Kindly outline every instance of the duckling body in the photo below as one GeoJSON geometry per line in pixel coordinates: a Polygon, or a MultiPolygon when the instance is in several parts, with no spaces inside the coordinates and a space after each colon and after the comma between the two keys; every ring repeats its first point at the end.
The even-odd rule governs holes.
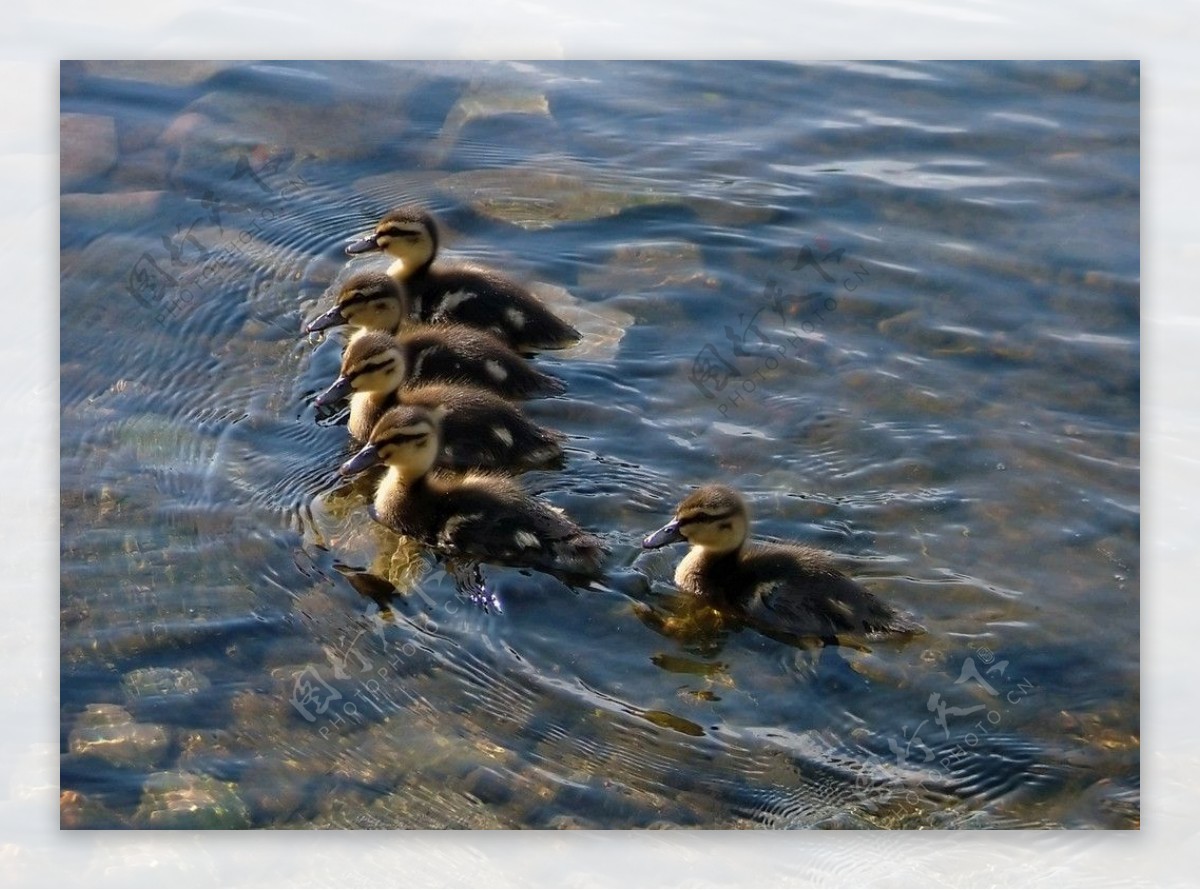
{"type": "Polygon", "coordinates": [[[491,331],[516,349],[523,351],[566,348],[582,338],[576,329],[553,314],[527,288],[496,272],[471,264],[435,264],[438,247],[438,230],[433,217],[422,210],[404,208],[388,214],[376,226],[372,236],[349,245],[346,249],[351,255],[382,251],[395,258],[387,273],[403,287],[408,303],[408,315],[427,323],[457,323],[491,331]]]}
{"type": "Polygon", "coordinates": [[[485,332],[460,326],[421,326],[407,330],[397,338],[381,331],[361,330],[351,339],[344,352],[339,377],[320,398],[319,402],[330,402],[355,390],[384,392],[406,386],[452,383],[485,389],[505,398],[523,398],[563,393],[566,387],[561,380],[536,369],[525,359],[485,332]]]}
{"type": "Polygon", "coordinates": [[[541,427],[531,421],[513,404],[488,391],[473,387],[445,384],[434,384],[420,387],[384,387],[383,391],[361,390],[352,394],[348,430],[354,438],[366,442],[379,419],[392,407],[409,405],[433,410],[444,406],[442,445],[437,458],[437,466],[456,468],[501,468],[519,470],[543,467],[562,459],[561,435],[541,427]]]}
{"type": "Polygon", "coordinates": [[[710,485],[700,488],[678,506],[674,520],[645,539],[642,547],[655,548],[686,539],[693,547],[677,567],[674,581],[681,589],[701,597],[716,606],[734,610],[755,627],[767,633],[798,637],[815,636],[826,640],[842,633],[876,636],[920,632],[921,628],[874,596],[837,569],[828,553],[798,544],[746,543],[749,521],[746,505],[738,493],[726,486],[710,485]]]}
{"type": "Polygon", "coordinates": [[[373,503],[372,517],[389,528],[433,546],[447,556],[591,576],[599,571],[604,552],[601,542],[555,508],[526,494],[510,477],[480,473],[461,474],[431,469],[441,445],[441,409],[432,411],[416,406],[401,406],[388,410],[372,430],[369,444],[342,467],[342,474],[357,473],[381,461],[389,468],[378,488],[373,503]]]}

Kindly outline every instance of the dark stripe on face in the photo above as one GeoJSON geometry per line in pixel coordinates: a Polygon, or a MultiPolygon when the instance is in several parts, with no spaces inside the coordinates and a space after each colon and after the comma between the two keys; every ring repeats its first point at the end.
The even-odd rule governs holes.
{"type": "Polygon", "coordinates": [[[395,364],[395,358],[385,358],[380,360],[364,364],[350,372],[347,376],[354,378],[377,371],[390,370],[395,364]]]}
{"type": "Polygon", "coordinates": [[[377,236],[382,235],[391,238],[404,238],[410,240],[416,240],[424,233],[424,229],[419,229],[403,228],[396,226],[391,226],[377,231],[377,236]]]}
{"type": "Polygon", "coordinates": [[[366,290],[355,291],[343,297],[339,302],[339,307],[343,309],[372,301],[378,299],[391,299],[392,295],[385,292],[382,288],[368,291],[366,290]]]}
{"type": "Polygon", "coordinates": [[[681,527],[698,523],[713,523],[729,519],[736,515],[736,511],[731,510],[720,514],[700,513],[698,514],[694,513],[684,517],[680,517],[678,522],[681,527]]]}
{"type": "Polygon", "coordinates": [[[375,443],[379,448],[388,445],[396,445],[424,440],[430,435],[430,431],[426,430],[418,433],[409,433],[399,432],[391,434],[380,440],[375,443]]]}

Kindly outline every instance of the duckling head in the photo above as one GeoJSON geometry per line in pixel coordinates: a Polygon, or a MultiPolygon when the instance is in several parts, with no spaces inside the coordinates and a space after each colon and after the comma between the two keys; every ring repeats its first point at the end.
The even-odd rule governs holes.
{"type": "Polygon", "coordinates": [[[305,326],[304,333],[310,333],[342,325],[389,332],[396,330],[409,312],[408,300],[401,287],[387,274],[381,271],[358,273],[347,280],[338,293],[334,306],[322,315],[305,326]]]}
{"type": "Polygon", "coordinates": [[[438,234],[436,224],[431,214],[416,208],[403,208],[391,212],[381,219],[371,236],[346,246],[346,253],[354,255],[376,251],[382,251],[396,260],[388,270],[388,274],[401,280],[427,267],[433,260],[438,247],[438,234]]]}
{"type": "Polygon", "coordinates": [[[344,351],[339,376],[335,382],[314,401],[319,406],[334,403],[343,399],[352,392],[385,393],[393,392],[403,385],[407,374],[406,362],[398,343],[389,333],[363,329],[352,338],[344,351]]]}
{"type": "Polygon", "coordinates": [[[727,486],[714,484],[701,487],[680,503],[671,522],[645,538],[642,543],[643,548],[654,549],[685,540],[692,545],[714,553],[725,553],[738,550],[743,544],[748,532],[749,516],[745,501],[735,490],[727,486]]]}
{"type": "Polygon", "coordinates": [[[382,462],[405,479],[416,479],[428,472],[436,460],[440,446],[442,417],[446,410],[441,406],[432,410],[414,406],[398,406],[385,413],[372,430],[368,444],[352,458],[340,467],[341,475],[354,475],[382,462]]]}

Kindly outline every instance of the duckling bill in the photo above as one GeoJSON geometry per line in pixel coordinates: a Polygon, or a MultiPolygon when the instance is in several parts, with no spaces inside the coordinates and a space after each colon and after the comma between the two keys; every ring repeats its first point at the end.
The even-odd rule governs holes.
{"type": "Polygon", "coordinates": [[[680,503],[672,520],[642,540],[643,548],[654,549],[685,540],[692,547],[675,571],[674,581],[680,589],[740,613],[751,625],[768,634],[792,637],[816,637],[828,641],[843,633],[875,636],[918,633],[924,630],[839,571],[828,553],[794,543],[747,543],[750,516],[744,500],[735,490],[723,485],[704,485],[680,503]]]}
{"type": "Polygon", "coordinates": [[[347,246],[346,252],[352,256],[381,250],[395,259],[386,273],[403,288],[406,314],[425,322],[453,322],[491,331],[516,349],[523,351],[566,348],[582,339],[579,331],[553,314],[529,289],[492,270],[469,264],[435,264],[439,240],[438,228],[431,214],[415,208],[402,208],[386,215],[376,226],[372,235],[347,246]]]}

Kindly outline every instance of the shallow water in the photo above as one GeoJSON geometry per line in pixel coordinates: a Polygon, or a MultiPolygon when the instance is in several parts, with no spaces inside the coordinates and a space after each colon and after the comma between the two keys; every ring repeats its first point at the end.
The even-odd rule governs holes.
{"type": "Polygon", "coordinates": [[[85,64],[62,68],[61,747],[64,826],[277,827],[1135,827],[1139,819],[1139,69],[1132,63],[614,64],[85,64]],[[494,264],[535,282],[588,333],[581,347],[536,360],[569,383],[566,396],[529,403],[530,415],[570,436],[565,470],[525,474],[523,482],[605,537],[613,552],[606,583],[576,591],[545,575],[488,567],[502,613],[467,607],[433,563],[369,521],[366,483],[346,486],[335,474],[348,449],[344,429],[315,415],[311,399],[335,376],[341,337],[299,337],[339,277],[365,266],[341,250],[388,207],[421,201],[442,219],[449,253],[494,264]],[[928,628],[918,638],[806,650],[748,631],[665,634],[661,617],[688,615],[669,578],[681,549],[642,554],[638,545],[693,483],[726,480],[750,497],[758,536],[797,539],[836,551],[854,576],[928,628]]]}

